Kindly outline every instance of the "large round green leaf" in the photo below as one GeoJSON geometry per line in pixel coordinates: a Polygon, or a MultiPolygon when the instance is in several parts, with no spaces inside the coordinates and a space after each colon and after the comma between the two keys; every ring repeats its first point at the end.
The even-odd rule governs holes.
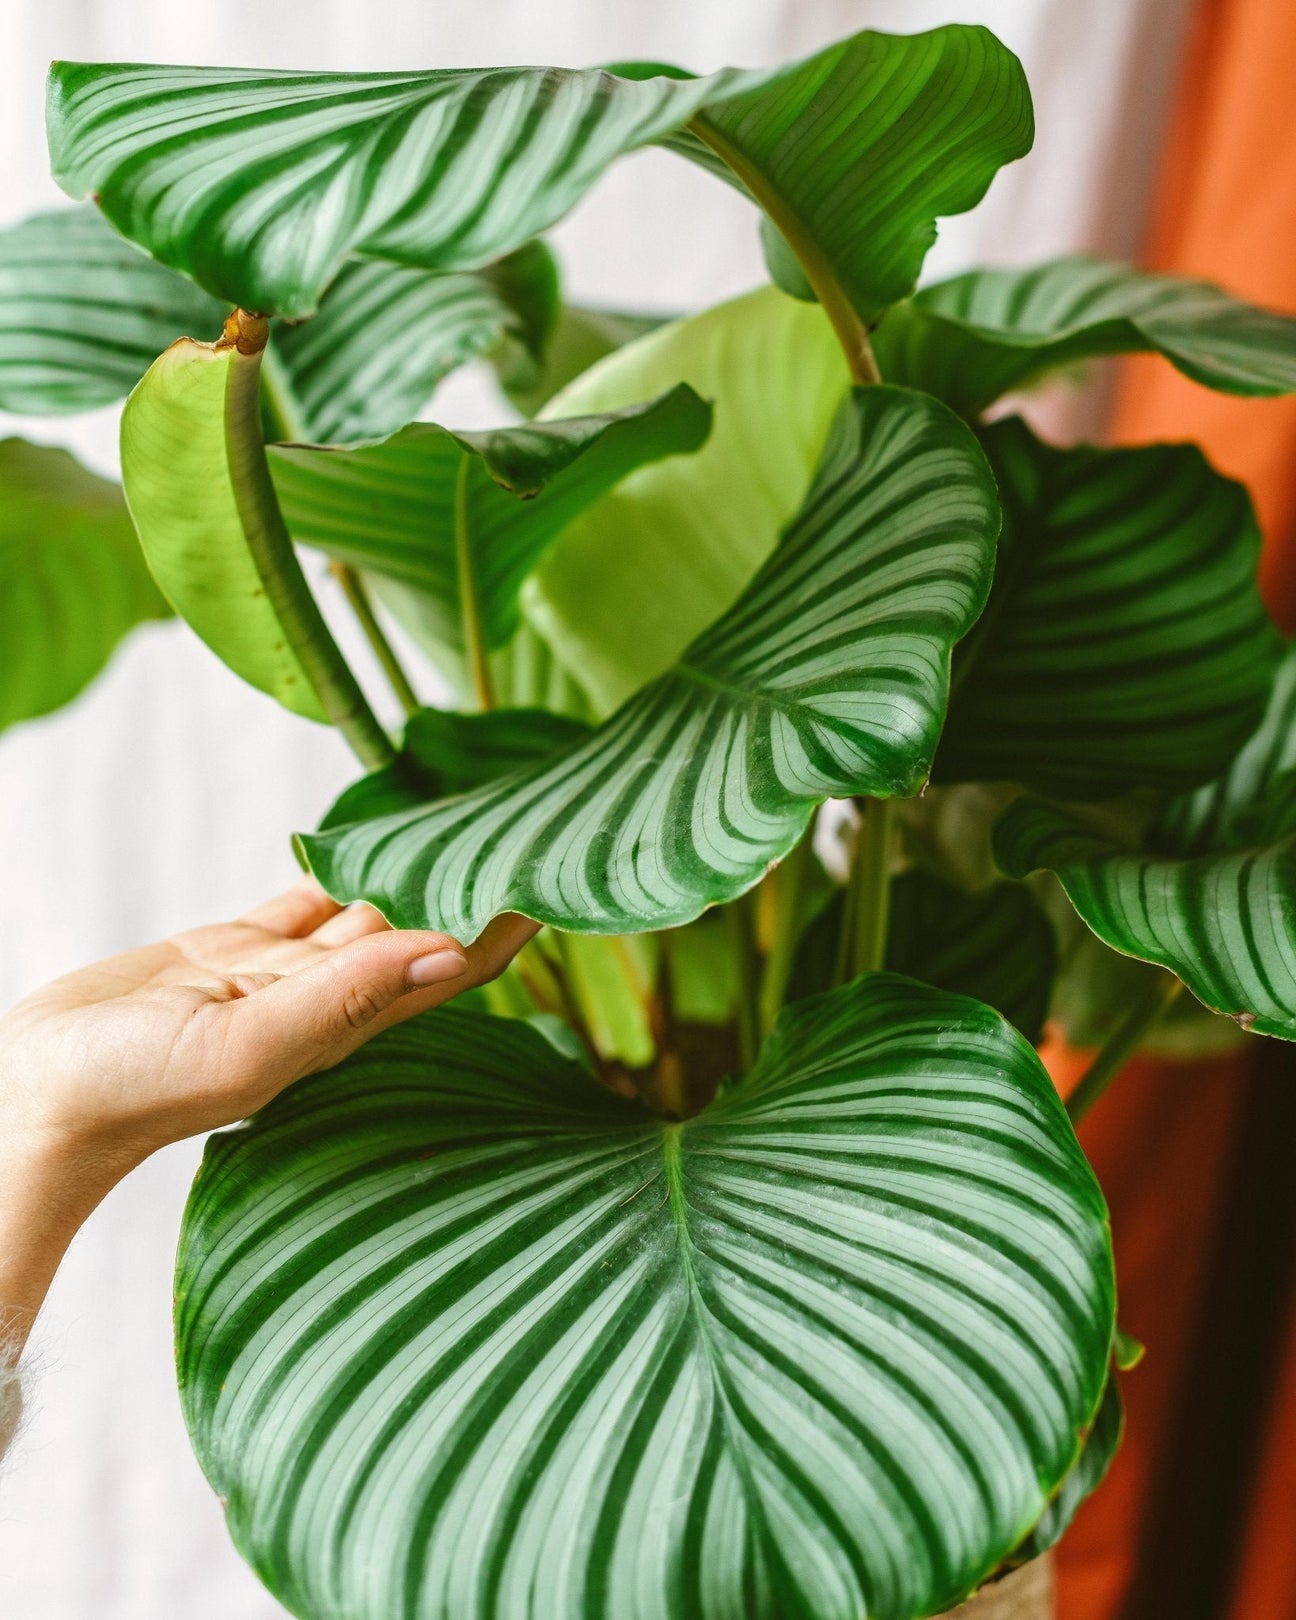
{"type": "Polygon", "coordinates": [[[433,424],[413,423],[382,443],[346,451],[280,447],[270,451],[272,473],[289,529],[296,541],[321,548],[345,562],[394,579],[418,592],[423,639],[454,662],[471,646],[492,651],[504,646],[519,626],[518,596],[525,579],[566,524],[634,469],[659,458],[695,451],[710,431],[711,409],[686,385],[677,385],[659,398],[604,415],[568,417],[485,432],[454,433],[433,424]]]}
{"type": "Polygon", "coordinates": [[[1255,583],[1261,537],[1244,487],[1220,476],[1191,445],[1158,445],[1135,449],[1055,448],[1040,442],[1018,418],[985,429],[981,439],[998,481],[1006,518],[988,611],[956,658],[954,690],[935,773],[938,780],[1013,780],[1065,798],[1101,797],[1137,785],[1177,790],[1219,774],[1259,721],[1282,647],[1255,583]]]}
{"type": "Polygon", "coordinates": [[[626,933],[673,926],[745,891],[796,844],[821,799],[846,794],[911,795],[926,778],[944,715],[952,645],[977,618],[989,583],[999,512],[991,474],[968,428],[929,396],[877,387],[857,390],[843,406],[814,486],[778,548],[732,609],[691,645],[669,672],[642,690],[585,742],[472,794],[300,840],[311,867],[334,895],[371,900],[398,926],[436,926],[470,939],[498,912],[511,910],[584,933],[626,933]]]}
{"type": "Polygon", "coordinates": [[[102,668],[124,635],[143,620],[167,618],[169,611],[148,572],[119,488],[87,471],[66,450],[41,447],[13,438],[0,441],[0,728],[56,709],[76,696],[102,668]]]}
{"type": "Polygon", "coordinates": [[[804,499],[850,379],[842,352],[822,311],[766,287],[630,343],[583,375],[546,406],[543,416],[588,415],[621,409],[684,381],[716,406],[712,435],[696,456],[639,471],[568,526],[531,581],[524,596],[524,614],[607,714],[645,682],[663,673],[701,631],[736,600],[804,499]],[[633,614],[634,634],[626,635],[627,614],[633,614]]]}
{"type": "Polygon", "coordinates": [[[1010,807],[995,830],[995,850],[1002,867],[1017,876],[1042,867],[1054,870],[1080,916],[1103,941],[1119,951],[1161,965],[1176,973],[1200,1000],[1260,1032],[1296,1040],[1296,650],[1287,651],[1264,721],[1220,781],[1170,802],[1152,824],[1141,847],[1134,847],[1062,808],[1023,799],[1010,807]]]}
{"type": "Polygon", "coordinates": [[[294,1087],[248,1126],[212,1139],[187,1213],[177,1276],[179,1365],[186,1422],[240,1549],[280,1600],[304,1620],[686,1620],[905,1620],[955,1603],[1028,1533],[1073,1461],[1103,1389],[1113,1326],[1113,1280],[1103,1201],[1047,1078],[1031,1050],[984,1006],[878,975],[785,1013],[754,1070],[701,1116],[673,1125],[611,1095],[527,1026],[446,1010],[383,1035],[337,1070],[294,1087]]]}
{"type": "Polygon", "coordinates": [[[693,128],[726,163],[865,319],[912,288],[940,216],[973,207],[1002,163],[1023,155],[1033,137],[1029,96],[1018,60],[984,29],[953,26],[903,38],[866,31],[790,66],[766,71],[726,70],[698,79],[671,70],[514,68],[351,75],[56,62],[49,83],[48,126],[54,176],[74,197],[94,197],[117,229],[213,292],[249,309],[288,315],[310,314],[345,260],[354,254],[429,270],[472,269],[503,255],[560,219],[616,157],[693,128]]]}
{"type": "Polygon", "coordinates": [[[887,313],[872,341],[886,379],[926,389],[967,415],[976,414],[997,398],[1050,369],[1099,356],[1149,350],[1160,353],[1191,379],[1221,391],[1245,395],[1275,395],[1296,391],[1296,318],[1244,304],[1209,284],[1145,272],[1073,256],[1027,269],[976,270],[929,287],[887,313]]]}

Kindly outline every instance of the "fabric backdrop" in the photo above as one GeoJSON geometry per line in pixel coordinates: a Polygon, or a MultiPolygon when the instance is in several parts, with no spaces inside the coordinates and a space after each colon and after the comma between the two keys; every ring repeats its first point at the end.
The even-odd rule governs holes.
{"type": "MultiPolygon", "coordinates": [[[[51,56],[353,69],[533,61],[579,64],[637,56],[680,61],[696,69],[787,60],[865,25],[909,31],[951,20],[986,22],[1022,55],[1035,95],[1040,134],[1033,155],[999,177],[981,211],[945,225],[929,271],[944,274],[976,262],[1016,263],[1080,248],[1126,257],[1136,250],[1186,0],[688,0],[476,0],[473,5],[387,0],[0,0],[0,224],[60,199],[47,177],[42,125],[43,73],[51,56]]],[[[286,833],[310,822],[352,772],[344,749],[329,733],[288,717],[226,672],[191,636],[174,624],[137,632],[99,683],[68,711],[0,738],[0,1005],[86,959],[243,908],[294,875],[286,833]]],[[[0,1616],[34,1620],[268,1620],[281,1612],[235,1557],[181,1428],[170,1361],[170,1273],[179,1214],[199,1150],[192,1143],[160,1155],[113,1195],[79,1238],[35,1338],[33,1414],[0,1488],[0,1616]]],[[[558,232],[572,295],[650,309],[692,309],[763,279],[753,219],[739,199],[663,153],[626,161],[558,232]]],[[[99,469],[113,471],[116,411],[81,421],[4,422],[0,429],[71,445],[99,469]]],[[[453,426],[487,421],[496,407],[480,379],[454,382],[437,409],[453,426]]],[[[1062,434],[1085,422],[1085,401],[1066,397],[1049,406],[1049,426],[1062,434]]]]}

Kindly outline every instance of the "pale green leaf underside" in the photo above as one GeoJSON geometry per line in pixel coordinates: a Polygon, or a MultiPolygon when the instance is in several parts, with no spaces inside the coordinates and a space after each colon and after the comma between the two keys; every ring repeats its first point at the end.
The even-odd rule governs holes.
{"type": "Polygon", "coordinates": [[[485,433],[456,434],[433,424],[413,423],[382,444],[343,451],[280,447],[270,451],[272,473],[289,530],[297,542],[319,547],[346,563],[395,579],[419,591],[427,634],[452,655],[463,655],[465,613],[477,615],[486,647],[501,648],[518,628],[518,596],[525,578],[569,521],[644,462],[697,449],[710,429],[710,408],[683,384],[659,398],[612,414],[553,420],[485,433]]]}
{"type": "Polygon", "coordinates": [[[1206,1006],[1231,1014],[1258,1032],[1296,1040],[1296,792],[1296,652],[1288,651],[1263,722],[1221,781],[1171,802],[1150,830],[1145,849],[1125,847],[1063,809],[1027,800],[1011,806],[995,830],[996,855],[1004,869],[1017,876],[1039,868],[1053,869],[1083,920],[1113,949],[1170,968],[1206,1006]]]}
{"type": "Polygon", "coordinates": [[[221,297],[265,313],[308,315],[347,258],[356,255],[433,270],[472,269],[503,255],[563,217],[616,157],[679,133],[697,115],[743,166],[754,167],[782,215],[795,218],[865,318],[910,290],[935,233],[935,217],[974,206],[1001,164],[1025,153],[1032,133],[1029,96],[1018,60],[984,29],[953,26],[907,37],[863,32],[799,63],[769,71],[724,70],[706,77],[622,77],[599,69],[514,68],[348,75],[137,65],[55,63],[49,80],[48,127],[54,175],[70,195],[94,196],[117,229],[221,297]]]}
{"type": "Polygon", "coordinates": [[[914,794],[926,777],[945,711],[951,646],[976,619],[989,581],[999,514],[991,475],[968,429],[928,396],[874,387],[858,390],[843,406],[813,488],[776,551],[731,610],[689,648],[675,668],[633,696],[589,741],[481,791],[412,812],[301,839],[303,851],[323,885],[337,897],[370,899],[397,926],[436,926],[470,939],[498,912],[516,910],[553,925],[593,933],[637,932],[680,924],[751,887],[799,839],[817,802],[828,796],[914,794]]]}
{"type": "Polygon", "coordinates": [[[1081,257],[1071,257],[1023,270],[976,270],[927,288],[887,313],[872,340],[885,378],[930,391],[964,414],[976,414],[997,398],[1051,368],[1101,356],[1148,350],[1165,355],[1183,374],[1211,388],[1241,395],[1276,395],[1296,391],[1296,318],[1244,304],[1210,284],[1142,272],[1081,257]]]}
{"type": "MultiPolygon", "coordinates": [[[[543,341],[543,306],[556,300],[556,273],[548,250],[533,241],[502,264],[470,274],[442,275],[378,263],[344,265],[317,317],[303,324],[278,323],[270,342],[288,391],[291,436],[321,443],[382,437],[416,416],[447,372],[511,338],[521,353],[543,341]]],[[[0,233],[0,409],[23,414],[57,414],[94,409],[127,395],[162,351],[180,337],[216,338],[228,307],[124,241],[93,207],[42,213],[0,233]]]]}
{"type": "Polygon", "coordinates": [[[0,728],[53,711],[75,697],[103,667],[122,638],[141,621],[167,617],[169,611],[148,572],[119,488],[87,471],[66,450],[42,447],[12,438],[0,442],[0,728]]]}
{"type": "Polygon", "coordinates": [[[1103,1386],[1113,1325],[1113,1279],[1102,1198],[1035,1055],[986,1007],[880,975],[785,1014],[749,1079],[681,1128],[616,1099],[524,1025],[443,1011],[381,1036],[339,1069],[296,1086],[242,1130],[213,1138],[186,1216],[177,1282],[179,1367],[186,1421],[241,1551],[290,1610],[310,1620],[623,1620],[905,1619],[952,1605],[1020,1541],[1073,1461],[1103,1386]]]}
{"type": "Polygon", "coordinates": [[[223,349],[185,339],[173,345],[154,364],[129,397],[123,416],[121,438],[123,484],[141,545],[154,576],[171,605],[234,672],[299,715],[322,721],[325,717],[312,684],[284,634],[247,547],[226,443],[226,398],[231,366],[251,363],[233,348],[223,349]]]}
{"type": "Polygon", "coordinates": [[[1018,418],[986,428],[981,439],[996,475],[1005,514],[994,586],[984,619],[957,657],[954,693],[935,771],[937,780],[1014,780],[1059,797],[1096,798],[1139,786],[1178,790],[1218,776],[1260,720],[1282,646],[1255,584],[1261,538],[1246,489],[1215,472],[1191,445],[1156,445],[1134,449],[1058,448],[1040,442],[1018,418]]]}
{"type": "Polygon", "coordinates": [[[587,415],[621,409],[684,381],[715,406],[712,435],[696,455],[641,469],[566,528],[524,590],[524,616],[593,698],[601,714],[610,713],[647,681],[661,675],[702,631],[736,600],[803,501],[850,380],[842,352],[822,311],[767,287],[671,325],[624,347],[580,377],[548,405],[542,415],[587,415]],[[634,635],[626,635],[626,604],[633,604],[634,635]]]}

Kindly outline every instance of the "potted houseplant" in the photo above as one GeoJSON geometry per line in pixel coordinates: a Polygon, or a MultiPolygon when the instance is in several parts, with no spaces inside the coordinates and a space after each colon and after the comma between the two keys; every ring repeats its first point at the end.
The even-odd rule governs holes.
{"type": "Polygon", "coordinates": [[[247,681],[352,742],[362,774],[297,848],[332,894],[468,938],[507,909],[549,925],[496,986],[389,1034],[210,1144],[181,1236],[176,1327],[185,1417],[241,1552],[301,1617],[923,1616],[967,1599],[984,1615],[1048,1612],[1046,1552],[1103,1472],[1120,1436],[1115,1285],[1103,1199],[1034,1050],[1050,1005],[1106,1040],[1070,1109],[1086,1108],[1154,1025],[1196,1042],[1219,1013],[1265,1036],[1296,1036],[1294,660],[1264,613],[1253,580],[1259,539],[1247,495],[1188,446],[1052,447],[996,404],[1050,369],[1148,348],[1208,386],[1257,395],[1296,390],[1296,324],[1201,286],[1076,259],[914,288],[939,216],[968,209],[1032,138],[1030,98],[1017,60],[984,29],[950,27],[907,37],[865,32],[781,70],[694,76],[657,64],[348,76],[56,63],[49,118],[55,176],[88,207],[35,218],[1,238],[0,405],[71,410],[130,393],[121,430],[125,499],[25,446],[4,446],[6,483],[118,592],[98,613],[35,542],[13,565],[86,621],[75,669],[41,683],[51,629],[26,611],[0,714],[15,719],[65,701],[133,620],[174,609],[247,681]],[[542,235],[620,154],[652,142],[703,165],[757,205],[774,286],[676,323],[565,307],[542,235]],[[399,741],[382,726],[321,613],[297,548],[326,555],[408,714],[399,741]],[[448,368],[487,353],[524,420],[481,434],[413,420],[448,368]],[[452,710],[423,706],[383,627],[394,616],[431,654],[458,697],[452,710]]]}

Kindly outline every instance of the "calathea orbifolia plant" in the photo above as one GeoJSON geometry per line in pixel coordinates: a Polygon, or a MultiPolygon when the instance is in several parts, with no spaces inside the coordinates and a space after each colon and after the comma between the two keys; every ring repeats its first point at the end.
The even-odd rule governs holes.
{"type": "Polygon", "coordinates": [[[247,681],[352,739],[365,772],[298,847],[333,894],[469,938],[506,909],[550,926],[485,996],[400,1028],[212,1143],[186,1218],[179,1265],[178,1351],[186,1419],[240,1549],[292,1613],[321,1620],[922,1616],[1054,1542],[1117,1444],[1114,1284],[1103,1200],[1033,1048],[1055,989],[1064,904],[1089,926],[1097,960],[1143,963],[1075,1107],[1096,1095],[1177,988],[1263,1032],[1296,1035],[1294,668],[1255,594],[1256,529],[1246,495],[1188,446],[1056,449],[989,407],[1055,366],[1150,348],[1204,384],[1253,395],[1296,389],[1296,326],[1204,287],[1076,260],[914,288],[939,216],[967,209],[1031,140],[1030,101],[1017,61],[983,29],[952,27],[906,38],[864,33],[785,69],[693,77],[655,65],[343,76],[60,63],[51,77],[50,136],[59,181],[101,209],[34,220],[8,237],[11,305],[40,311],[0,355],[8,405],[66,409],[131,392],[121,430],[125,489],[144,559],[167,601],[247,681]],[[665,327],[561,307],[542,234],[619,155],[654,142],[705,165],[759,205],[775,286],[665,327]],[[296,548],[330,558],[410,713],[397,747],[331,638],[296,548]],[[484,434],[411,421],[444,370],[488,349],[527,421],[484,434]],[[454,712],[421,707],[382,630],[386,613],[403,620],[460,696],[454,712]],[[846,881],[831,879],[811,839],[825,799],[855,803],[846,881]]]}

